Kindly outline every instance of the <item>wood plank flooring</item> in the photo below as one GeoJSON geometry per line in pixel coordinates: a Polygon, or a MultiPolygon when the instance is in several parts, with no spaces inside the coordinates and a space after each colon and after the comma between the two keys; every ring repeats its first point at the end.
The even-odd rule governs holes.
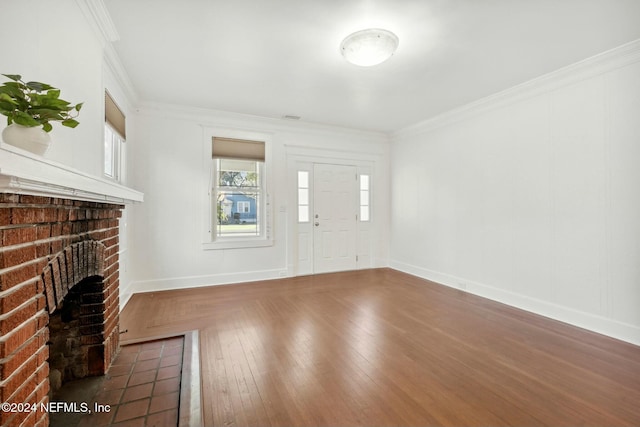
{"type": "Polygon", "coordinates": [[[121,314],[121,330],[128,329],[122,339],[135,339],[198,329],[200,333],[203,390],[204,420],[207,426],[502,426],[564,426],[587,425],[608,426],[640,426],[640,347],[638,347],[439,285],[389,269],[376,269],[251,283],[134,295],[121,314]]]}

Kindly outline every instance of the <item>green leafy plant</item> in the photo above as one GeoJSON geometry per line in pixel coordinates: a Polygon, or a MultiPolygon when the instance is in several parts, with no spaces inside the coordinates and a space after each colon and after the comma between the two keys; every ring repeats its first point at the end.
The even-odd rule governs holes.
{"type": "Polygon", "coordinates": [[[49,132],[53,129],[50,122],[59,121],[63,126],[74,128],[80,123],[75,119],[78,115],[83,103],[73,104],[60,98],[60,90],[48,84],[33,81],[25,83],[20,75],[2,74],[11,80],[0,86],[0,113],[6,116],[8,125],[14,123],[28,127],[42,126],[43,130],[49,132]]]}

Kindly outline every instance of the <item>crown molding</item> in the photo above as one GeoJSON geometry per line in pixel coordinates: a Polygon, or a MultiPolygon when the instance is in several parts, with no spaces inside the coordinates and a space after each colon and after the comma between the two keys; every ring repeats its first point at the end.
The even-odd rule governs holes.
{"type": "Polygon", "coordinates": [[[111,74],[115,79],[117,83],[123,91],[127,101],[132,109],[136,109],[139,102],[139,98],[136,90],[130,78],[115,49],[111,43],[108,43],[104,49],[104,64],[109,70],[111,74]]]}
{"type": "Polygon", "coordinates": [[[81,10],[103,46],[103,54],[104,64],[106,65],[118,84],[124,92],[131,107],[135,107],[139,99],[135,88],[114,47],[112,43],[121,39],[107,9],[103,0],[76,0],[76,3],[81,10]]]}
{"type": "Polygon", "coordinates": [[[606,73],[640,61],[640,39],[638,39],[549,73],[502,91],[404,128],[391,134],[391,140],[396,141],[411,137],[470,118],[476,115],[531,98],[606,73]]]}
{"type": "Polygon", "coordinates": [[[214,127],[218,126],[227,127],[246,127],[248,123],[259,132],[272,132],[281,131],[310,133],[324,135],[352,135],[356,137],[374,140],[378,142],[389,142],[389,135],[382,132],[370,131],[310,122],[300,121],[294,122],[283,119],[204,108],[152,102],[142,102],[139,106],[139,113],[157,116],[167,116],[193,122],[205,127],[214,127]]]}
{"type": "Polygon", "coordinates": [[[93,28],[96,32],[104,45],[121,39],[119,35],[108,11],[102,0],[76,0],[76,3],[93,28]]]}
{"type": "Polygon", "coordinates": [[[119,35],[106,7],[104,4],[103,0],[76,0],[76,3],[80,8],[89,22],[90,22],[102,40],[104,45],[116,41],[120,39],[119,35]]]}

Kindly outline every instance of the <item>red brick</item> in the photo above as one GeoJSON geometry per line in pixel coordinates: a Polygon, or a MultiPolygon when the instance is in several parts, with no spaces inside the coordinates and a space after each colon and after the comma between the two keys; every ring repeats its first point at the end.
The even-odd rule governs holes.
{"type": "Polygon", "coordinates": [[[48,258],[46,257],[45,257],[38,259],[35,263],[35,265],[36,271],[41,272],[42,272],[48,263],[48,258]]]}
{"type": "Polygon", "coordinates": [[[26,417],[22,422],[22,426],[36,426],[36,421],[38,415],[39,417],[39,412],[29,412],[26,417]]]}
{"type": "Polygon", "coordinates": [[[50,252],[48,253],[54,254],[59,252],[62,251],[65,246],[64,241],[65,240],[56,240],[51,242],[50,248],[50,252]]]}
{"type": "MultiPolygon", "coordinates": [[[[47,377],[48,379],[49,371],[49,367],[48,363],[44,363],[39,365],[36,372],[36,380],[38,384],[42,383],[47,377]]],[[[36,362],[38,359],[37,354],[36,356],[36,362]]],[[[42,352],[45,349],[41,349],[42,352]]]]}
{"type": "Polygon", "coordinates": [[[36,246],[36,256],[39,258],[45,257],[51,254],[51,246],[50,242],[45,242],[43,243],[37,243],[36,246]]]}
{"type": "Polygon", "coordinates": [[[20,244],[34,241],[37,237],[36,228],[32,226],[26,226],[28,227],[11,228],[0,231],[2,237],[0,241],[5,248],[6,247],[20,244]]]}
{"type": "Polygon", "coordinates": [[[38,294],[37,294],[36,298],[37,308],[36,306],[37,311],[43,311],[47,309],[46,299],[44,295],[40,293],[38,294]]]}
{"type": "Polygon", "coordinates": [[[51,267],[48,265],[44,270],[42,275],[44,282],[44,288],[45,288],[44,292],[46,297],[48,309],[51,314],[54,311],[57,305],[55,295],[55,291],[52,274],[51,267]]]}
{"type": "MultiPolygon", "coordinates": [[[[45,369],[40,367],[48,358],[48,313],[45,306],[56,304],[56,294],[64,295],[66,288],[70,288],[91,274],[108,275],[103,284],[95,283],[90,292],[104,285],[102,292],[92,292],[83,297],[83,301],[95,304],[81,308],[84,331],[95,335],[81,336],[81,342],[96,346],[89,349],[95,364],[101,371],[108,366],[117,350],[119,341],[118,328],[119,307],[118,276],[119,222],[124,206],[110,204],[28,196],[19,200],[34,206],[17,206],[18,195],[0,196],[0,203],[10,204],[0,208],[0,242],[5,249],[0,257],[0,266],[14,266],[0,276],[0,290],[16,289],[0,298],[2,313],[13,312],[17,317],[0,321],[0,332],[16,327],[7,335],[0,336],[0,358],[17,349],[16,355],[5,360],[0,370],[13,376],[5,383],[2,392],[6,398],[9,389],[5,387],[12,384],[19,388],[11,391],[12,397],[42,401],[49,390],[45,369]],[[21,374],[18,362],[27,352],[37,356],[37,366],[23,386],[14,383],[16,375],[21,374]],[[29,247],[36,253],[24,248],[7,250],[8,246],[18,245],[38,240],[45,241],[29,247]],[[10,224],[30,226],[6,228],[10,224]],[[41,351],[34,348],[36,340],[40,345],[41,351]],[[35,311],[32,322],[28,316],[35,311]],[[31,263],[26,257],[37,258],[31,263]]],[[[48,423],[47,413],[25,420],[30,423],[48,423]]]]}
{"type": "Polygon", "coordinates": [[[18,194],[6,193],[0,193],[0,203],[18,203],[19,201],[19,196],[18,194]]]}
{"type": "Polygon", "coordinates": [[[61,276],[60,267],[57,257],[50,262],[52,275],[54,292],[55,296],[56,306],[60,304],[63,300],[66,295],[62,288],[62,281],[61,276]]]}
{"type": "Polygon", "coordinates": [[[36,402],[41,403],[45,403],[45,405],[48,401],[49,385],[49,381],[47,380],[39,384],[37,389],[36,390],[36,402]]]}
{"type": "Polygon", "coordinates": [[[35,320],[27,322],[17,329],[12,332],[11,334],[0,337],[0,359],[6,357],[14,352],[32,337],[33,337],[36,331],[36,327],[37,321],[35,320]]]}
{"type": "Polygon", "coordinates": [[[0,207],[0,226],[6,226],[10,224],[11,224],[11,209],[6,207],[0,207]]]}
{"type": "Polygon", "coordinates": [[[36,245],[28,245],[30,246],[20,247],[20,248],[11,250],[11,249],[0,252],[0,269],[13,267],[35,259],[36,259],[36,245]]]}
{"type": "Polygon", "coordinates": [[[49,418],[49,414],[46,412],[41,412],[43,413],[38,412],[40,419],[37,420],[34,426],[35,427],[48,427],[50,422],[49,418]]]}
{"type": "Polygon", "coordinates": [[[19,202],[23,204],[34,204],[47,205],[51,204],[51,198],[42,196],[25,195],[21,195],[19,199],[19,202]]]}
{"type": "Polygon", "coordinates": [[[11,224],[33,224],[40,223],[44,222],[44,218],[45,216],[43,208],[19,207],[12,209],[11,218],[11,224]]]}
{"type": "Polygon", "coordinates": [[[80,234],[87,233],[90,229],[91,228],[89,223],[85,221],[77,221],[72,223],[71,224],[71,234],[80,234]]]}
{"type": "Polygon", "coordinates": [[[6,271],[0,275],[0,291],[7,290],[15,286],[28,280],[38,276],[38,272],[36,270],[36,265],[33,263],[31,263],[6,271]]]}
{"type": "Polygon", "coordinates": [[[45,310],[41,310],[36,317],[36,328],[39,329],[45,328],[48,324],[49,322],[49,313],[45,310]]]}
{"type": "Polygon", "coordinates": [[[52,223],[53,222],[60,222],[58,221],[57,220],[57,209],[55,208],[49,207],[43,209],[44,217],[44,222],[52,223]]]}
{"type": "Polygon", "coordinates": [[[44,283],[41,276],[36,282],[36,293],[40,294],[44,294],[44,283]]]}
{"type": "Polygon", "coordinates": [[[18,387],[14,393],[3,400],[15,403],[20,403],[26,401],[30,395],[32,395],[36,390],[38,385],[35,380],[35,375],[30,375],[27,380],[25,380],[23,385],[18,387]]]}
{"type": "Polygon", "coordinates": [[[51,237],[57,237],[61,235],[62,233],[62,224],[52,224],[51,227],[51,237]]]}
{"type": "Polygon", "coordinates": [[[15,416],[16,414],[8,412],[0,411],[0,425],[3,426],[12,426],[17,425],[14,422],[15,416]]]}
{"type": "Polygon", "coordinates": [[[73,247],[69,246],[63,250],[63,254],[64,254],[67,271],[68,283],[70,289],[72,287],[80,281],[80,279],[76,277],[75,272],[76,274],[76,270],[74,267],[73,251],[73,247]]]}
{"type": "MultiPolygon", "coordinates": [[[[49,317],[48,319],[48,314],[44,313],[45,315],[41,317],[46,320],[45,325],[45,326],[43,326],[36,332],[36,336],[40,341],[41,346],[46,346],[47,349],[48,347],[46,345],[50,339],[50,332],[48,327],[45,327],[48,323],[49,317]]],[[[38,362],[41,363],[41,361],[38,362]]]]}
{"type": "Polygon", "coordinates": [[[70,209],[65,208],[61,208],[57,210],[57,220],[58,222],[62,222],[69,221],[69,219],[70,209]]]}
{"type": "Polygon", "coordinates": [[[51,237],[51,225],[46,224],[48,225],[41,225],[36,227],[36,238],[39,240],[47,239],[51,237]]]}
{"type": "Polygon", "coordinates": [[[35,315],[37,312],[37,302],[34,298],[33,300],[9,313],[7,313],[8,317],[0,320],[0,334],[5,335],[9,333],[19,325],[35,315]]]}
{"type": "Polygon", "coordinates": [[[0,388],[0,400],[3,402],[7,402],[15,390],[17,390],[23,385],[27,386],[31,382],[31,390],[27,391],[25,396],[20,396],[20,402],[24,402],[28,395],[35,390],[37,383],[35,380],[35,375],[37,367],[37,358],[35,354],[16,370],[10,377],[6,378],[4,384],[0,388]]]}
{"type": "Polygon", "coordinates": [[[27,282],[14,288],[11,292],[0,298],[0,313],[5,313],[9,312],[25,302],[36,294],[37,290],[35,282],[27,282]]]}
{"type": "Polygon", "coordinates": [[[37,337],[33,337],[13,354],[8,357],[0,369],[1,378],[7,378],[30,356],[37,352],[41,345],[40,341],[37,337]]]}
{"type": "Polygon", "coordinates": [[[72,224],[67,222],[66,223],[62,223],[62,235],[68,235],[72,234],[72,224]]]}
{"type": "Polygon", "coordinates": [[[76,283],[69,283],[69,278],[66,261],[66,257],[64,255],[64,251],[57,255],[57,258],[60,266],[60,270],[61,288],[64,296],[68,295],[68,290],[76,283]]]}

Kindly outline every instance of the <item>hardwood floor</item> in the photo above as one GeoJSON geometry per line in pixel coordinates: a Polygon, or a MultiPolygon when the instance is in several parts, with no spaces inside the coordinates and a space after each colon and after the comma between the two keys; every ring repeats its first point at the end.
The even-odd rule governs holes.
{"type": "Polygon", "coordinates": [[[400,425],[495,426],[640,425],[640,347],[628,344],[388,269],[378,269],[184,290],[133,295],[121,315],[121,330],[129,329],[122,339],[135,339],[196,329],[200,331],[204,418],[207,426],[301,426],[400,425]]]}

